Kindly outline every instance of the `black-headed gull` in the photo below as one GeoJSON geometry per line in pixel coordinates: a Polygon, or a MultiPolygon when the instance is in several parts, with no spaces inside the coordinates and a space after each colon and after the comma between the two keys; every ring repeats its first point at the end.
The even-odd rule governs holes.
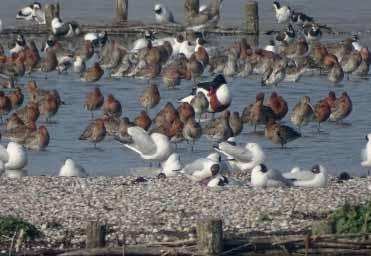
{"type": "Polygon", "coordinates": [[[183,173],[188,177],[193,180],[197,182],[199,182],[205,179],[213,176],[219,173],[220,169],[220,165],[218,161],[215,161],[215,156],[213,155],[211,156],[206,157],[208,158],[201,158],[194,161],[184,166],[183,170],[182,168],[182,173],[183,173]]]}
{"type": "Polygon", "coordinates": [[[148,160],[157,160],[161,162],[165,160],[170,156],[173,151],[173,149],[167,136],[163,134],[159,133],[154,133],[150,134],[146,131],[140,127],[136,126],[132,127],[129,127],[127,133],[131,137],[133,142],[129,144],[122,144],[126,147],[132,150],[140,155],[143,159],[148,160]]]}
{"type": "MultiPolygon", "coordinates": [[[[328,178],[327,170],[321,165],[316,164],[310,170],[313,174],[314,175],[312,179],[303,180],[297,179],[298,180],[293,180],[292,183],[294,186],[307,187],[322,187],[326,186],[328,178]]],[[[306,176],[305,172],[303,176],[303,177],[306,176]]]]}
{"type": "Polygon", "coordinates": [[[261,164],[254,167],[251,174],[251,182],[252,186],[257,187],[272,187],[283,186],[287,186],[291,185],[291,181],[287,179],[284,178],[278,170],[272,169],[268,170],[268,168],[263,164],[261,164]]]}
{"type": "Polygon", "coordinates": [[[256,166],[263,163],[266,157],[262,149],[259,144],[255,143],[246,143],[244,147],[241,147],[234,144],[231,137],[227,142],[223,142],[213,148],[216,150],[224,154],[228,159],[228,163],[230,164],[232,170],[236,170],[245,171],[253,169],[256,166]]]}

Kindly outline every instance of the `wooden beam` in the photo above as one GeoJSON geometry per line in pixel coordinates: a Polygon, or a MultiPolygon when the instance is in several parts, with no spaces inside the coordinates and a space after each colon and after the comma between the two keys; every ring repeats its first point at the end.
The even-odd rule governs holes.
{"type": "Polygon", "coordinates": [[[196,226],[197,231],[198,249],[199,254],[207,256],[220,256],[223,249],[223,228],[221,219],[207,219],[205,220],[200,220],[197,224],[197,228],[196,226]]]}
{"type": "Polygon", "coordinates": [[[258,35],[259,33],[259,20],[258,7],[258,3],[257,1],[247,0],[246,4],[245,5],[245,29],[248,34],[258,35]]]}
{"type": "Polygon", "coordinates": [[[105,246],[106,226],[107,225],[103,225],[96,221],[92,221],[87,224],[86,231],[86,248],[101,248],[105,246]]]}
{"type": "Polygon", "coordinates": [[[114,5],[115,10],[115,14],[114,23],[120,23],[127,22],[128,18],[128,0],[115,0],[115,7],[114,5]]]}

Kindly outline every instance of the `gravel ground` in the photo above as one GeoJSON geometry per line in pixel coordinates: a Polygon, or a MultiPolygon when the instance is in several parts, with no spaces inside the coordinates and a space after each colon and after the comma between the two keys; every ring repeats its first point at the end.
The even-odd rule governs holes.
{"type": "MultiPolygon", "coordinates": [[[[371,178],[358,178],[338,184],[334,178],[326,188],[254,188],[249,185],[236,187],[205,188],[182,177],[162,179],[148,178],[146,182],[136,183],[136,177],[94,177],[85,179],[79,178],[44,177],[27,177],[20,179],[0,179],[0,215],[11,215],[20,217],[36,225],[43,232],[43,237],[36,243],[39,247],[68,248],[82,247],[84,243],[84,229],[88,220],[99,220],[109,225],[108,245],[132,244],[187,239],[195,236],[195,224],[200,218],[211,217],[223,218],[225,235],[231,237],[239,237],[249,233],[298,233],[307,231],[314,220],[324,218],[328,212],[347,202],[358,203],[370,200],[371,192],[368,188],[371,178]]],[[[248,176],[239,175],[240,179],[248,180],[248,176]]]]}

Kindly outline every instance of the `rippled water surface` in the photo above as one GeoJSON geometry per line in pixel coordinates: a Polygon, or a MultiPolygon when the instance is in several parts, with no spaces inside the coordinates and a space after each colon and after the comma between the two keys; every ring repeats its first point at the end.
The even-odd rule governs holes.
{"type": "MultiPolygon", "coordinates": [[[[322,125],[323,134],[318,135],[314,124],[303,129],[304,137],[292,143],[284,151],[272,144],[263,137],[249,134],[253,129],[247,126],[244,131],[246,133],[238,138],[239,142],[256,141],[262,145],[268,156],[267,164],[286,171],[296,164],[306,168],[316,162],[323,163],[334,174],[345,170],[360,175],[366,172],[360,168],[360,152],[365,143],[364,137],[370,130],[371,123],[370,104],[371,89],[369,80],[344,80],[338,88],[333,86],[323,77],[307,75],[299,83],[283,83],[275,89],[286,98],[291,109],[302,95],[309,95],[313,103],[325,97],[329,90],[335,90],[338,95],[344,90],[348,92],[354,103],[353,111],[343,127],[329,122],[322,125]]],[[[80,82],[76,75],[51,75],[46,81],[41,74],[35,74],[31,77],[23,78],[21,82],[26,82],[30,79],[36,79],[40,87],[49,89],[57,88],[67,105],[61,107],[56,119],[56,123],[47,125],[51,135],[51,142],[46,152],[31,152],[28,170],[31,175],[55,174],[67,156],[72,157],[84,166],[92,175],[128,175],[130,169],[148,165],[134,153],[125,149],[116,142],[109,138],[99,145],[99,150],[95,150],[90,143],[78,141],[77,139],[90,119],[90,114],[82,108],[86,93],[94,86],[80,82]]],[[[366,0],[344,1],[312,1],[299,0],[289,1],[290,5],[311,14],[323,23],[331,24],[343,31],[367,31],[371,23],[371,3],[366,0]]],[[[62,5],[62,16],[68,19],[74,19],[88,23],[110,22],[112,15],[112,1],[82,0],[63,0],[62,5]]],[[[124,115],[133,118],[141,109],[137,99],[141,92],[146,86],[145,82],[131,79],[111,80],[106,77],[97,83],[105,95],[112,93],[123,103],[124,115]]],[[[269,95],[272,88],[261,88],[258,77],[252,77],[247,80],[237,79],[228,79],[233,95],[232,111],[240,111],[248,104],[254,101],[256,92],[262,90],[269,95]]],[[[243,0],[225,0],[223,7],[223,24],[238,25],[242,23],[242,11],[243,0]]],[[[146,0],[130,1],[129,18],[149,22],[153,21],[151,9],[155,1],[146,0]]],[[[197,142],[194,154],[184,143],[177,148],[184,162],[206,155],[211,149],[212,144],[204,138],[197,142]]],[[[177,90],[166,90],[160,82],[162,101],[158,107],[150,112],[151,117],[169,100],[176,104],[176,99],[189,93],[191,87],[190,83],[184,82],[177,90]]],[[[15,24],[14,16],[15,10],[29,1],[3,0],[0,3],[0,17],[8,27],[15,24]]],[[[260,1],[261,24],[264,29],[274,26],[271,1],[260,1]]],[[[183,1],[164,0],[173,11],[178,20],[182,20],[183,1]]]]}

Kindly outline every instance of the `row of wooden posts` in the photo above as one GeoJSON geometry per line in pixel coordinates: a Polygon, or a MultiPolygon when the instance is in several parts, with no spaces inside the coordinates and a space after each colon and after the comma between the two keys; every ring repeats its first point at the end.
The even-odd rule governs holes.
{"type": "MultiPolygon", "coordinates": [[[[222,255],[221,254],[223,250],[223,225],[221,219],[215,219],[211,218],[198,221],[196,226],[197,238],[197,246],[198,250],[197,255],[214,256],[222,255]]],[[[86,248],[90,249],[101,248],[105,247],[106,243],[107,226],[106,225],[96,221],[91,221],[93,222],[89,222],[86,228],[86,248]]]]}
{"type": "MultiPolygon", "coordinates": [[[[242,30],[247,34],[254,35],[259,35],[259,16],[258,5],[257,1],[251,0],[246,0],[244,11],[245,19],[242,30]]],[[[115,24],[122,24],[123,27],[128,21],[128,17],[129,5],[128,0],[114,0],[114,9],[115,15],[113,20],[115,24]]],[[[189,6],[189,8],[184,8],[185,10],[186,23],[189,23],[190,19],[199,12],[199,0],[185,0],[185,6],[189,6]]],[[[53,17],[59,17],[60,11],[60,7],[59,3],[55,4],[45,4],[46,19],[46,23],[49,28],[53,17]]]]}

